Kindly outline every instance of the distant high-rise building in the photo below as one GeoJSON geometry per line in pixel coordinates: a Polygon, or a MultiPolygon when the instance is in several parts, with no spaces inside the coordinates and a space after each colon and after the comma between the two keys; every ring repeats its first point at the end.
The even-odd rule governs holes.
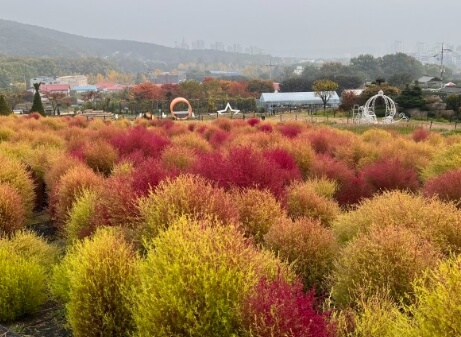
{"type": "Polygon", "coordinates": [[[202,40],[196,40],[192,42],[191,46],[193,46],[190,48],[195,49],[201,50],[205,49],[205,42],[202,40]]]}
{"type": "Polygon", "coordinates": [[[220,51],[224,51],[225,49],[224,44],[222,42],[216,41],[218,42],[213,43],[210,45],[210,49],[212,49],[220,51]]]}
{"type": "Polygon", "coordinates": [[[394,53],[403,53],[405,52],[404,48],[404,44],[403,41],[394,41],[393,45],[393,49],[392,47],[394,53]]]}

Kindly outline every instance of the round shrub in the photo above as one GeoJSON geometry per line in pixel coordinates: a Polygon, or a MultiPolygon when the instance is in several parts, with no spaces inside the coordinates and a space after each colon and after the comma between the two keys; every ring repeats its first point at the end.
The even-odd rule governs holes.
{"type": "Polygon", "coordinates": [[[90,221],[95,211],[96,204],[100,197],[99,193],[90,189],[84,189],[81,194],[77,196],[69,212],[67,221],[64,227],[65,235],[69,243],[70,243],[76,240],[82,239],[88,236],[92,233],[93,229],[90,223],[90,221]]]}
{"type": "Polygon", "coordinates": [[[355,210],[339,215],[332,227],[336,237],[340,242],[344,243],[350,240],[360,233],[367,232],[374,227],[384,227],[389,225],[412,229],[425,237],[436,245],[442,251],[447,254],[453,251],[457,252],[461,250],[461,211],[453,204],[443,202],[435,198],[425,198],[422,196],[400,191],[389,191],[370,199],[365,199],[355,210]]]}
{"type": "Polygon", "coordinates": [[[423,194],[428,197],[434,196],[438,196],[441,200],[448,201],[452,201],[456,203],[459,208],[461,201],[461,169],[454,169],[446,172],[438,176],[432,178],[426,181],[423,190],[423,194]]]}
{"type": "Polygon", "coordinates": [[[131,246],[125,242],[121,233],[113,229],[105,228],[97,231],[92,238],[75,242],[62,261],[55,269],[53,275],[52,293],[66,303],[66,315],[74,337],[109,336],[129,336],[133,329],[133,321],[131,311],[131,290],[138,278],[138,258],[131,246]]]}
{"type": "Polygon", "coordinates": [[[413,131],[411,135],[411,138],[416,142],[426,141],[429,137],[431,133],[431,131],[422,128],[418,128],[413,131]]]}
{"type": "Polygon", "coordinates": [[[239,212],[239,220],[246,234],[254,239],[256,243],[262,243],[264,235],[268,232],[271,227],[280,221],[286,216],[280,204],[270,192],[266,190],[252,189],[236,190],[232,195],[239,212]]]}
{"type": "Polygon", "coordinates": [[[57,246],[49,243],[43,238],[32,232],[20,230],[14,233],[9,240],[4,239],[0,241],[0,245],[5,245],[7,246],[20,256],[28,260],[34,259],[39,264],[48,272],[50,271],[57,260],[59,254],[59,250],[57,246]]]}
{"type": "Polygon", "coordinates": [[[13,320],[23,315],[36,311],[46,300],[46,275],[45,268],[35,259],[28,259],[15,252],[10,245],[0,244],[0,321],[3,322],[13,320]]]}
{"type": "Polygon", "coordinates": [[[118,158],[118,153],[115,148],[108,143],[109,142],[99,140],[98,142],[94,142],[86,145],[83,150],[83,154],[86,162],[95,172],[100,173],[106,176],[110,174],[118,158]]]}
{"type": "Polygon", "coordinates": [[[25,167],[17,160],[11,159],[7,157],[1,156],[0,159],[0,184],[7,184],[16,190],[20,198],[23,205],[26,217],[31,217],[34,206],[35,195],[34,190],[34,185],[31,176],[27,171],[25,167]]]}
{"type": "Polygon", "coordinates": [[[184,172],[191,167],[193,163],[195,158],[195,154],[193,150],[186,147],[172,146],[168,146],[164,151],[161,157],[161,161],[164,167],[168,170],[178,170],[184,172]]]}
{"type": "Polygon", "coordinates": [[[331,336],[327,328],[327,315],[316,312],[316,299],[313,292],[304,293],[302,289],[302,284],[296,281],[291,283],[282,278],[277,278],[271,281],[263,277],[255,287],[251,294],[245,300],[243,308],[244,326],[249,336],[268,337],[278,336],[297,337],[307,337],[311,336],[322,337],[326,337],[331,336]]]}
{"type": "Polygon", "coordinates": [[[338,187],[335,193],[334,198],[341,206],[345,206],[357,203],[365,196],[363,184],[363,179],[357,177],[355,171],[347,166],[346,163],[337,160],[327,155],[319,154],[311,164],[309,175],[311,177],[326,178],[335,181],[338,187]]]}
{"type": "Polygon", "coordinates": [[[149,157],[158,158],[166,146],[170,144],[170,140],[169,139],[154,132],[142,126],[137,126],[131,129],[130,129],[124,134],[114,136],[111,140],[111,145],[117,149],[121,158],[130,158],[137,162],[139,162],[149,157]]]}
{"type": "Polygon", "coordinates": [[[306,137],[301,136],[292,140],[283,142],[283,147],[286,147],[293,157],[300,171],[303,178],[307,180],[311,167],[311,166],[315,159],[315,152],[309,143],[306,137]]]}
{"type": "Polygon", "coordinates": [[[62,176],[70,169],[76,167],[85,167],[85,165],[79,160],[71,156],[67,155],[63,155],[58,157],[51,163],[49,168],[44,174],[44,179],[48,192],[50,193],[55,189],[59,182],[62,176]]]}
{"type": "Polygon", "coordinates": [[[198,153],[204,153],[212,151],[212,146],[208,142],[208,141],[196,133],[185,133],[187,134],[182,134],[172,138],[172,144],[182,148],[186,148],[198,153]]]}
{"type": "Polygon", "coordinates": [[[337,246],[335,239],[330,229],[323,227],[318,221],[308,218],[299,218],[294,221],[287,219],[280,221],[272,226],[267,234],[264,238],[267,247],[272,250],[283,260],[285,260],[292,264],[294,270],[297,274],[302,279],[305,289],[309,289],[313,288],[322,289],[326,287],[325,281],[333,265],[333,260],[336,254],[337,246]]]}
{"type": "Polygon", "coordinates": [[[147,197],[140,199],[139,203],[141,223],[145,235],[149,237],[155,237],[159,231],[168,228],[170,224],[182,215],[186,215],[194,219],[202,219],[210,217],[214,217],[224,223],[236,223],[238,220],[238,210],[235,203],[225,191],[200,176],[186,175],[180,175],[175,180],[167,179],[161,182],[154,191],[151,191],[147,197]]]}
{"type": "MultiPolygon", "coordinates": [[[[292,158],[286,167],[282,161],[278,161],[283,157],[269,155],[266,157],[263,152],[255,149],[249,146],[240,146],[229,149],[229,152],[224,155],[218,152],[202,155],[198,157],[193,172],[215,182],[220,186],[229,189],[233,187],[269,189],[277,198],[283,195],[285,186],[291,183],[295,179],[299,178],[299,172],[290,165],[294,163],[292,158]]],[[[286,155],[282,158],[289,158],[286,155]]]]}
{"type": "MultiPolygon", "coordinates": [[[[318,194],[315,189],[315,185],[308,182],[292,184],[291,186],[287,188],[286,199],[286,206],[288,215],[294,219],[301,217],[309,217],[320,221],[324,226],[329,226],[339,213],[340,209],[337,203],[333,200],[318,194]]],[[[318,184],[317,188],[321,188],[318,184]]]]}
{"type": "Polygon", "coordinates": [[[51,204],[51,208],[58,227],[62,227],[67,220],[69,211],[70,211],[73,203],[86,187],[94,189],[102,184],[102,177],[86,166],[78,167],[78,166],[70,169],[63,175],[56,186],[54,191],[52,191],[51,204]]]}
{"type": "Polygon", "coordinates": [[[416,191],[419,189],[420,185],[417,172],[413,167],[406,166],[398,159],[383,159],[366,166],[362,168],[359,174],[361,174],[365,184],[365,188],[370,195],[379,192],[391,190],[401,190],[416,191]]]}
{"type": "Polygon", "coordinates": [[[428,337],[459,336],[461,333],[461,321],[458,319],[461,314],[461,254],[448,259],[432,270],[427,271],[424,276],[415,283],[415,295],[417,299],[416,303],[410,310],[412,324],[408,326],[410,331],[414,330],[415,334],[406,334],[412,336],[428,337]]]}
{"type": "Polygon", "coordinates": [[[136,324],[136,336],[177,336],[186,335],[191,337],[239,335],[242,323],[241,310],[243,300],[248,292],[262,276],[272,277],[287,268],[270,254],[261,252],[247,242],[240,232],[234,226],[223,226],[213,221],[192,221],[182,217],[148,244],[147,258],[142,264],[140,282],[140,287],[135,291],[136,298],[134,310],[134,316],[136,324]]]}
{"type": "Polygon", "coordinates": [[[4,183],[0,183],[0,233],[10,234],[17,230],[21,228],[25,225],[25,211],[24,206],[18,192],[14,188],[9,185],[4,183]]]}
{"type": "Polygon", "coordinates": [[[155,189],[159,183],[167,178],[173,178],[179,175],[179,172],[176,170],[167,170],[159,159],[150,158],[143,161],[139,164],[132,170],[130,179],[132,184],[132,188],[138,196],[146,196],[149,192],[151,190],[155,189]]]}
{"type": "Polygon", "coordinates": [[[435,266],[441,256],[437,248],[428,241],[409,229],[392,226],[381,228],[376,228],[367,233],[358,236],[343,248],[336,262],[332,277],[332,295],[334,300],[339,306],[357,305],[360,299],[367,298],[376,294],[388,292],[391,299],[396,302],[403,301],[407,303],[413,300],[412,282],[422,275],[425,269],[435,266]]]}
{"type": "Polygon", "coordinates": [[[368,298],[361,300],[359,304],[359,308],[357,314],[354,318],[354,331],[348,336],[359,337],[365,337],[374,336],[387,337],[410,336],[407,334],[398,334],[397,322],[405,322],[405,315],[401,312],[399,306],[389,299],[387,294],[377,294],[368,298]]]}
{"type": "Polygon", "coordinates": [[[437,152],[431,162],[423,169],[422,174],[423,178],[426,180],[451,170],[458,169],[461,165],[461,146],[460,142],[450,146],[437,152]]]}

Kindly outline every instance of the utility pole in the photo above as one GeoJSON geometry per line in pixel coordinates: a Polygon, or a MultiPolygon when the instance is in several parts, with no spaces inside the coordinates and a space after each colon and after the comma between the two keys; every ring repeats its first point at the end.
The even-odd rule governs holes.
{"type": "Polygon", "coordinates": [[[445,71],[443,64],[444,56],[444,52],[446,51],[450,52],[453,50],[446,48],[444,48],[444,43],[442,43],[440,61],[440,70],[441,86],[443,89],[443,74],[445,71]]]}
{"type": "Polygon", "coordinates": [[[270,76],[270,80],[272,80],[272,67],[275,67],[276,65],[277,64],[272,64],[271,59],[270,60],[269,64],[264,65],[268,67],[269,67],[270,76]]]}

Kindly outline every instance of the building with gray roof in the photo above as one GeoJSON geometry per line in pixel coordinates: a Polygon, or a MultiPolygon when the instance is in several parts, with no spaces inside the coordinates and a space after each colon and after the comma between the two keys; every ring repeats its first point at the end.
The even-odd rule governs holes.
{"type": "MultiPolygon", "coordinates": [[[[315,95],[315,92],[289,92],[285,93],[277,92],[272,93],[262,93],[260,97],[259,103],[259,107],[263,107],[267,111],[272,111],[279,107],[300,108],[304,108],[312,110],[315,110],[323,108],[323,103],[321,98],[315,95]]],[[[327,103],[327,107],[333,108],[339,106],[340,102],[340,98],[336,92],[334,92],[330,98],[327,103]]]]}

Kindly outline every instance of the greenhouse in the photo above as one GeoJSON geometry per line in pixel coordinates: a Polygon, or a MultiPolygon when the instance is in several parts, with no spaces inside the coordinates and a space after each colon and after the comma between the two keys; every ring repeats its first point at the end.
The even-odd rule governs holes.
{"type": "MultiPolygon", "coordinates": [[[[303,108],[311,110],[323,109],[323,103],[320,97],[316,96],[314,92],[294,92],[284,93],[277,92],[273,93],[262,93],[257,106],[263,108],[267,111],[273,111],[279,108],[291,108],[289,109],[303,108]]],[[[340,99],[336,92],[334,91],[326,106],[331,108],[338,107],[340,103],[340,99]]]]}

